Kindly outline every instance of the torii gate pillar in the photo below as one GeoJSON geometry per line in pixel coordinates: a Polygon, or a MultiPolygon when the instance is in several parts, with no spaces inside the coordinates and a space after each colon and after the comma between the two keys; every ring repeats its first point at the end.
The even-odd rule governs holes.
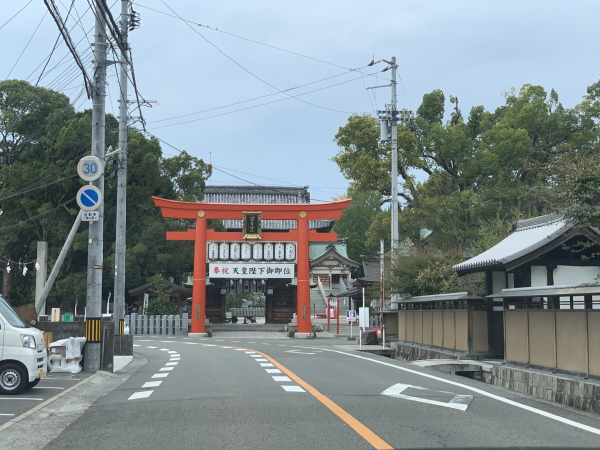
{"type": "Polygon", "coordinates": [[[309,230],[309,220],[333,220],[341,218],[343,210],[349,207],[351,199],[334,202],[314,204],[242,204],[220,203],[185,202],[169,200],[153,197],[155,205],[161,208],[162,215],[167,218],[194,219],[196,223],[195,229],[179,232],[167,232],[167,240],[195,240],[191,325],[190,336],[206,336],[206,248],[207,240],[220,241],[243,240],[242,232],[218,232],[207,228],[207,219],[242,219],[244,211],[261,211],[263,220],[297,220],[297,229],[282,233],[278,232],[263,232],[261,240],[270,241],[288,240],[297,242],[297,327],[296,338],[312,338],[312,330],[310,304],[310,275],[309,242],[328,242],[337,240],[337,233],[319,233],[315,230],[309,230]]]}

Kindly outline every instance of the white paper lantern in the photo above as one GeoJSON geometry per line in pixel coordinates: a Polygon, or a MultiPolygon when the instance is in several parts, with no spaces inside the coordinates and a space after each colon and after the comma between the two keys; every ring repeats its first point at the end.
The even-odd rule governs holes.
{"type": "Polygon", "coordinates": [[[285,245],[282,243],[276,243],[274,247],[274,259],[277,261],[281,261],[285,259],[285,245]]]}
{"type": "Polygon", "coordinates": [[[274,252],[273,245],[272,243],[265,243],[263,247],[263,259],[266,261],[272,261],[274,256],[274,252]]]}
{"type": "Polygon", "coordinates": [[[253,253],[252,259],[256,261],[259,261],[263,259],[263,247],[262,243],[256,243],[252,245],[253,251],[252,255],[253,253]]]}
{"type": "Polygon", "coordinates": [[[292,261],[296,259],[296,247],[294,243],[289,243],[285,244],[285,259],[289,261],[292,261]]]}
{"type": "Polygon", "coordinates": [[[219,256],[220,260],[229,260],[229,244],[227,243],[222,243],[220,244],[219,245],[219,256]]]}
{"type": "Polygon", "coordinates": [[[240,249],[240,244],[236,242],[230,244],[230,259],[236,261],[240,259],[240,254],[241,250],[240,249]]]}
{"type": "Polygon", "coordinates": [[[252,247],[251,245],[247,243],[243,243],[242,245],[241,243],[241,259],[244,260],[250,260],[252,256],[252,247]]]}
{"type": "Polygon", "coordinates": [[[217,243],[213,242],[211,242],[208,246],[208,259],[211,260],[216,260],[218,259],[219,251],[219,247],[217,243]]]}

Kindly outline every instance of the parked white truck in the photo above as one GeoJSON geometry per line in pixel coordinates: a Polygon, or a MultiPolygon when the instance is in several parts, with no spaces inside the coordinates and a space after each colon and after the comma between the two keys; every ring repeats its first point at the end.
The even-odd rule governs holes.
{"type": "Polygon", "coordinates": [[[47,355],[42,331],[27,325],[6,301],[0,295],[0,394],[16,395],[27,389],[34,387],[46,375],[47,355]]]}

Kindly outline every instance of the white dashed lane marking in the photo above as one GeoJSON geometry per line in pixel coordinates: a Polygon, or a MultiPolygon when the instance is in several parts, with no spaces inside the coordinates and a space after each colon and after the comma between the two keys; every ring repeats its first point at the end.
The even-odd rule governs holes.
{"type": "Polygon", "coordinates": [[[161,381],[154,381],[150,382],[146,382],[142,387],[142,388],[146,388],[157,387],[163,382],[161,381]]]}
{"type": "Polygon", "coordinates": [[[137,392],[131,395],[128,399],[129,400],[131,400],[145,398],[149,397],[153,392],[153,390],[149,390],[147,391],[143,391],[137,392]]]}
{"type": "Polygon", "coordinates": [[[280,386],[286,391],[289,392],[306,392],[304,389],[299,386],[285,385],[280,386]]]}
{"type": "Polygon", "coordinates": [[[291,382],[292,380],[287,376],[272,376],[273,380],[279,382],[291,382]]]}
{"type": "Polygon", "coordinates": [[[155,374],[150,378],[164,378],[168,376],[168,373],[161,373],[157,374],[155,374]]]}

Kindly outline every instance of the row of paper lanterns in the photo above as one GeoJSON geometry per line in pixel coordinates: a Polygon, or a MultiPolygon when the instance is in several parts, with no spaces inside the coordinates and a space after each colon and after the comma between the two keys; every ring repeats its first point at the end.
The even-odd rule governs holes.
{"type": "Polygon", "coordinates": [[[296,245],[293,243],[255,243],[251,244],[246,242],[241,243],[237,242],[227,243],[229,242],[210,242],[208,245],[208,260],[235,261],[246,261],[250,260],[257,261],[295,261],[296,257],[296,245]]]}

